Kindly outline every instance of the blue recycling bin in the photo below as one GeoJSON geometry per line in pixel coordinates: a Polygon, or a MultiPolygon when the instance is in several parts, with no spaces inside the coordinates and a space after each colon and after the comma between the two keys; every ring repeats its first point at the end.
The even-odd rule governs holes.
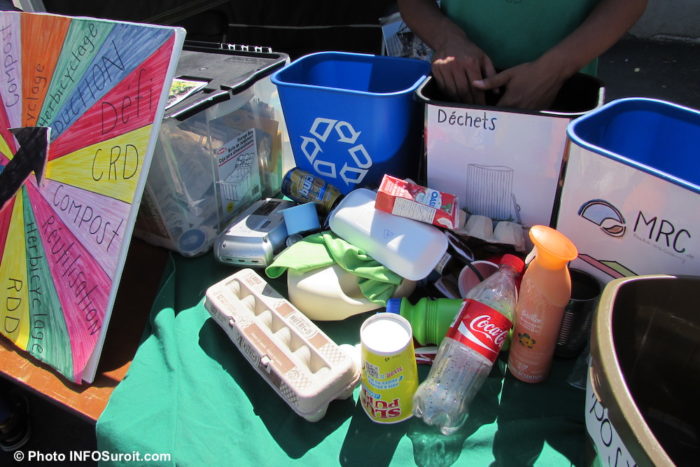
{"type": "Polygon", "coordinates": [[[569,147],[558,211],[557,228],[577,245],[579,257],[571,266],[588,271],[603,282],[626,276],[650,274],[677,274],[700,275],[700,218],[697,214],[700,206],[700,111],[661,100],[644,98],[627,98],[613,101],[575,120],[568,125],[569,147]]]}
{"type": "Polygon", "coordinates": [[[430,73],[430,64],[421,60],[342,52],[320,52],[301,57],[274,74],[271,79],[277,86],[291,144],[297,167],[321,177],[345,194],[360,186],[377,187],[385,173],[402,178],[417,176],[422,145],[423,106],[415,97],[415,91],[430,73]]]}
{"type": "Polygon", "coordinates": [[[700,183],[700,111],[657,99],[639,98],[627,98],[614,101],[573,121],[568,128],[568,135],[573,143],[593,153],[599,154],[697,192],[697,187],[700,183]]]}

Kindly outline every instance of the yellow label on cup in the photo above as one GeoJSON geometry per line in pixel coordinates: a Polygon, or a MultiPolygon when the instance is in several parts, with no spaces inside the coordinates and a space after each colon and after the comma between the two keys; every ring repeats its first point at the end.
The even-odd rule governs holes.
{"type": "Polygon", "coordinates": [[[413,343],[411,324],[404,318],[394,313],[379,313],[367,319],[363,324],[360,331],[362,348],[361,352],[362,364],[360,401],[364,410],[373,421],[379,423],[396,423],[412,417],[412,398],[418,386],[418,375],[413,343]]]}

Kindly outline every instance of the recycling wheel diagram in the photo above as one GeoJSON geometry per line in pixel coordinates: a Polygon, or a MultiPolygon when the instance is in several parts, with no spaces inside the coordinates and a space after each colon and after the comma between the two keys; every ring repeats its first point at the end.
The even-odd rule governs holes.
{"type": "Polygon", "coordinates": [[[309,131],[311,136],[302,136],[301,150],[316,172],[320,175],[335,179],[339,178],[349,185],[354,185],[362,182],[373,163],[372,159],[363,144],[357,144],[361,132],[355,130],[349,122],[319,117],[314,120],[309,131]],[[351,160],[343,163],[342,167],[338,170],[336,162],[323,159],[324,154],[323,147],[325,143],[333,141],[347,145],[347,152],[351,160]]]}

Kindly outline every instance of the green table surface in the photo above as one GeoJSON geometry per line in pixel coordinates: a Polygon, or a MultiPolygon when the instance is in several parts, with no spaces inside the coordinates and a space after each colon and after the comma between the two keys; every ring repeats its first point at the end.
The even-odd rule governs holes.
{"type": "MultiPolygon", "coordinates": [[[[484,386],[472,404],[470,416],[464,427],[450,437],[441,435],[415,418],[393,425],[375,424],[365,414],[358,401],[359,386],[350,399],[332,401],[324,418],[313,424],[298,416],[253,369],[202,305],[207,287],[236,272],[231,267],[216,262],[211,253],[197,258],[185,258],[173,253],[171,257],[149,318],[144,337],[125,378],[115,390],[97,425],[98,449],[116,453],[165,453],[171,455],[170,465],[221,465],[250,466],[287,465],[410,465],[433,466],[460,465],[583,465],[585,440],[584,404],[585,392],[566,383],[575,361],[555,359],[550,376],[546,382],[532,385],[520,382],[507,373],[504,356],[498,360],[484,386]]],[[[359,342],[359,327],[372,312],[337,322],[316,322],[338,344],[359,342]]],[[[285,276],[269,283],[282,294],[286,293],[285,276]]],[[[428,366],[418,365],[421,380],[427,375],[428,366]]]]}

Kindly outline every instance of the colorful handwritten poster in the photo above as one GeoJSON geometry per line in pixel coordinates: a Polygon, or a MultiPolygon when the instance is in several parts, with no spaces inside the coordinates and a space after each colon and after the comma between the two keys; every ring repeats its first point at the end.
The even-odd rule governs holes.
{"type": "Polygon", "coordinates": [[[49,14],[0,12],[0,333],[20,348],[76,383],[93,382],[115,298],[171,83],[184,38],[184,29],[88,18],[74,18],[49,14]]]}

